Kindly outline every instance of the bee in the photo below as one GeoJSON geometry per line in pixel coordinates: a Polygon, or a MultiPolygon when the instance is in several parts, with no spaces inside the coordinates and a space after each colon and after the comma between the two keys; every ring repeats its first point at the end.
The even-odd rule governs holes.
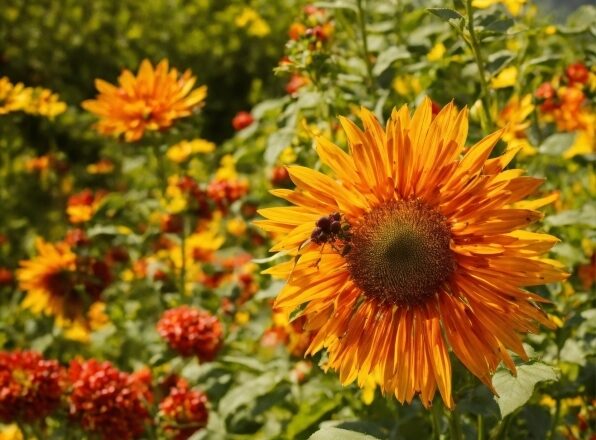
{"type": "Polygon", "coordinates": [[[295,256],[293,271],[301,255],[300,251],[312,243],[321,245],[319,257],[312,266],[317,268],[321,260],[324,248],[328,244],[339,254],[343,257],[347,255],[352,250],[350,225],[344,218],[342,222],[342,216],[338,211],[321,217],[316,221],[315,226],[309,238],[300,244],[298,251],[298,255],[295,256]]]}

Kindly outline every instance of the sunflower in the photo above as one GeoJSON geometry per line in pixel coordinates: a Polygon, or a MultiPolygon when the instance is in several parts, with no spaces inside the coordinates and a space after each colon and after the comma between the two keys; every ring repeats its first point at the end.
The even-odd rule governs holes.
{"type": "Polygon", "coordinates": [[[97,78],[95,83],[99,93],[97,99],[84,101],[82,107],[101,118],[96,128],[101,134],[117,136],[123,135],[127,142],[137,141],[143,136],[146,130],[153,131],[161,130],[170,127],[175,119],[186,117],[190,115],[192,110],[200,105],[205,100],[207,89],[205,85],[192,90],[196,80],[191,74],[190,69],[180,76],[176,69],[169,69],[168,61],[164,59],[154,68],[147,59],[142,62],[136,77],[128,70],[124,70],[118,79],[119,87],[97,78]]]}
{"type": "Polygon", "coordinates": [[[551,322],[537,304],[547,301],[523,287],[559,281],[567,277],[560,263],[539,257],[558,241],[554,236],[521,230],[543,216],[535,209],[552,202],[552,195],[531,201],[521,201],[540,185],[543,180],[524,176],[521,169],[502,170],[514,157],[516,150],[488,159],[503,130],[488,135],[463,153],[468,127],[467,109],[458,112],[453,103],[446,105],[433,119],[431,99],[425,99],[411,118],[406,106],[394,110],[384,130],[370,110],[360,110],[364,131],[346,118],[339,119],[349,141],[349,154],[323,137],[316,138],[320,161],[332,171],[332,176],[297,165],[287,169],[297,189],[276,189],[271,192],[296,206],[261,209],[260,214],[267,219],[256,222],[264,229],[279,236],[272,250],[295,256],[292,260],[270,268],[265,272],[288,280],[274,303],[277,309],[306,318],[305,328],[314,334],[306,354],[328,349],[327,368],[338,371],[343,385],[356,381],[361,388],[373,378],[385,393],[393,394],[401,402],[411,402],[416,394],[427,408],[438,389],[447,407],[453,407],[449,350],[494,393],[491,376],[501,361],[514,373],[515,367],[508,350],[528,360],[520,339],[522,333],[536,331],[539,323],[552,328],[551,322]]]}
{"type": "Polygon", "coordinates": [[[56,316],[60,322],[69,321],[78,321],[86,323],[85,314],[91,304],[99,299],[101,293],[110,281],[111,276],[104,262],[87,257],[78,257],[66,242],[49,243],[38,237],[36,245],[38,255],[29,260],[20,261],[21,268],[17,270],[17,276],[20,288],[28,292],[21,306],[39,314],[44,313],[56,316]]]}

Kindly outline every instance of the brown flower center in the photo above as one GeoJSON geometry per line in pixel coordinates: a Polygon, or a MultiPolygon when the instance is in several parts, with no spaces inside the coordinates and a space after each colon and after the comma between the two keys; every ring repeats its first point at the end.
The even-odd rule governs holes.
{"type": "Polygon", "coordinates": [[[451,233],[445,217],[419,200],[393,201],[375,208],[364,216],[362,220],[352,230],[351,251],[345,255],[351,277],[357,286],[368,296],[383,302],[399,305],[412,305],[421,303],[435,294],[440,286],[455,271],[455,260],[450,248],[451,233]]]}

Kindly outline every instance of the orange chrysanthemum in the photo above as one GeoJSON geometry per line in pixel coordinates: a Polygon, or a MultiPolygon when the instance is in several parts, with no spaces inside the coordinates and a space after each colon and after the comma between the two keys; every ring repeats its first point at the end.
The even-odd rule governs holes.
{"type": "Polygon", "coordinates": [[[100,133],[117,137],[123,134],[127,143],[139,140],[147,130],[154,131],[165,129],[171,126],[174,120],[189,116],[194,108],[198,107],[205,100],[207,89],[205,85],[192,90],[196,80],[189,70],[180,75],[176,69],[169,69],[168,61],[164,59],[154,68],[147,59],[142,62],[136,77],[128,70],[124,70],[118,79],[119,87],[113,85],[100,79],[96,80],[95,84],[100,93],[96,100],[88,100],[83,102],[83,108],[100,117],[97,128],[100,133]]]}
{"type": "Polygon", "coordinates": [[[555,237],[520,229],[543,217],[536,209],[553,201],[551,196],[532,201],[521,201],[540,185],[543,180],[524,176],[521,169],[502,170],[515,156],[515,149],[493,159],[488,158],[503,131],[497,131],[470,147],[462,157],[468,128],[467,110],[458,111],[451,102],[433,118],[431,101],[426,99],[411,118],[406,106],[392,112],[385,131],[370,111],[361,109],[364,132],[348,119],[339,118],[349,140],[350,155],[323,137],[316,137],[319,159],[333,171],[334,177],[300,166],[288,167],[296,190],[277,189],[271,192],[297,206],[269,208],[259,211],[267,219],[257,222],[264,229],[280,236],[273,249],[296,257],[265,272],[289,279],[274,303],[277,308],[306,318],[305,327],[315,335],[306,353],[314,353],[326,347],[328,355],[327,367],[338,371],[343,385],[356,381],[362,387],[372,377],[385,393],[392,393],[401,402],[410,402],[418,393],[424,406],[431,405],[437,387],[447,407],[453,408],[449,346],[462,363],[494,392],[490,378],[501,361],[512,371],[516,371],[508,349],[527,359],[519,334],[537,330],[537,323],[553,326],[537,303],[546,301],[523,287],[559,281],[567,277],[559,263],[539,257],[558,241],[555,237]]]}

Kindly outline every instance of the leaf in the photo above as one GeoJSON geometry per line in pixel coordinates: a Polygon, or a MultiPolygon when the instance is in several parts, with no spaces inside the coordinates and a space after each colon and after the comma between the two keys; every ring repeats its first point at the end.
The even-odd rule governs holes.
{"type": "Polygon", "coordinates": [[[219,405],[219,410],[223,417],[226,418],[231,415],[243,406],[250,404],[255,402],[257,398],[266,394],[273,390],[284,377],[279,373],[273,372],[268,372],[252,380],[246,382],[241,385],[234,388],[221,399],[219,405]]]}
{"type": "Polygon", "coordinates": [[[315,432],[309,438],[309,440],[378,440],[377,438],[370,435],[360,433],[343,429],[330,427],[332,428],[325,428],[315,432]]]}
{"type": "Polygon", "coordinates": [[[557,371],[552,367],[540,362],[531,363],[517,366],[517,377],[514,377],[509,371],[504,369],[496,372],[492,380],[494,387],[500,397],[495,397],[503,418],[522,406],[531,398],[536,384],[545,381],[557,381],[559,376],[557,371]]]}
{"type": "Polygon", "coordinates": [[[315,7],[326,9],[348,9],[358,13],[358,8],[355,1],[345,0],[336,0],[334,1],[327,1],[313,3],[315,7]]]}
{"type": "Polygon", "coordinates": [[[491,74],[495,75],[510,63],[514,59],[514,55],[509,51],[503,50],[491,54],[488,58],[487,69],[491,74]]]}
{"type": "Polygon", "coordinates": [[[573,144],[575,137],[575,133],[558,133],[552,135],[545,139],[539,147],[539,152],[543,154],[554,156],[559,156],[569,148],[573,144]]]}
{"type": "Polygon", "coordinates": [[[427,8],[426,10],[430,13],[438,17],[444,21],[448,22],[453,19],[454,20],[463,19],[464,17],[458,12],[452,9],[446,8],[427,8]]]}
{"type": "Polygon", "coordinates": [[[291,420],[286,429],[286,433],[289,438],[293,438],[297,435],[315,424],[319,420],[339,405],[341,401],[341,396],[337,393],[333,399],[329,399],[324,396],[314,403],[308,401],[301,403],[297,413],[291,420]]]}
{"type": "Polygon", "coordinates": [[[376,76],[381,75],[386,69],[390,67],[393,62],[397,60],[410,58],[411,54],[404,46],[393,46],[380,53],[378,57],[375,65],[372,72],[376,76]]]}
{"type": "Polygon", "coordinates": [[[293,139],[294,135],[294,130],[290,128],[286,127],[272,134],[269,138],[267,143],[267,147],[265,153],[265,160],[268,165],[273,165],[284,148],[290,145],[293,139]]]}

